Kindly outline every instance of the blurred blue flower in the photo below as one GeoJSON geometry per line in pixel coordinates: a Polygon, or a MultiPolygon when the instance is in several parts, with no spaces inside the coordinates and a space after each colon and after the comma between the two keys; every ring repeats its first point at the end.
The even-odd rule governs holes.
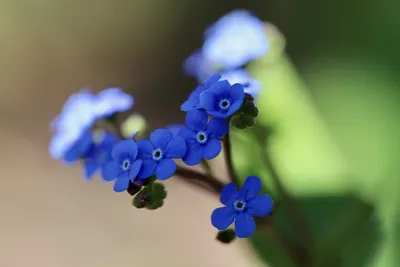
{"type": "Polygon", "coordinates": [[[107,117],[117,112],[123,112],[129,110],[133,106],[134,102],[134,98],[130,95],[124,92],[119,88],[107,88],[97,94],[96,101],[95,112],[98,118],[102,118],[107,117]]]}
{"type": "Polygon", "coordinates": [[[249,12],[245,10],[235,10],[228,13],[222,17],[205,31],[205,41],[202,50],[205,61],[219,64],[224,69],[234,69],[242,66],[250,61],[261,57],[266,54],[269,48],[269,42],[265,33],[265,27],[262,21],[255,17],[249,12]]]}
{"type": "Polygon", "coordinates": [[[50,142],[49,148],[49,152],[52,157],[58,159],[63,158],[65,155],[87,130],[92,126],[96,119],[96,114],[93,108],[96,102],[96,96],[87,90],[81,90],[81,91],[70,96],[64,105],[61,112],[51,123],[51,130],[54,134],[50,142]]]}
{"type": "Polygon", "coordinates": [[[110,88],[104,90],[97,95],[93,94],[89,89],[84,89],[70,96],[64,105],[61,112],[50,124],[50,130],[54,133],[49,146],[49,152],[52,157],[58,159],[63,158],[67,151],[71,149],[74,144],[80,139],[84,132],[91,128],[91,127],[97,119],[105,118],[116,112],[120,112],[128,110],[133,104],[133,97],[124,93],[120,88],[110,88]]]}
{"type": "Polygon", "coordinates": [[[91,130],[87,130],[82,133],[82,135],[73,143],[71,143],[70,147],[66,150],[63,156],[63,160],[67,163],[73,163],[83,158],[88,154],[93,143],[92,134],[91,130]]]}
{"type": "Polygon", "coordinates": [[[248,176],[240,191],[238,191],[235,185],[231,183],[224,186],[220,198],[221,203],[225,205],[225,207],[221,207],[214,210],[211,216],[211,224],[219,230],[223,230],[227,228],[235,221],[235,229],[236,235],[240,238],[244,238],[248,237],[254,233],[256,226],[255,222],[252,216],[257,216],[259,217],[266,216],[271,213],[273,206],[273,200],[266,194],[258,196],[262,188],[260,178],[253,176],[248,176]]]}
{"type": "Polygon", "coordinates": [[[230,84],[234,84],[238,83],[242,84],[245,93],[247,93],[253,96],[253,97],[257,96],[260,90],[261,85],[259,81],[251,77],[248,72],[244,69],[238,69],[236,70],[229,71],[227,72],[221,73],[221,77],[222,76],[220,80],[227,80],[230,84]]]}
{"type": "Polygon", "coordinates": [[[185,74],[192,77],[196,77],[200,84],[201,83],[202,83],[213,74],[213,73],[218,72],[218,68],[210,62],[206,61],[202,52],[200,48],[199,50],[197,50],[193,53],[184,61],[183,65],[183,69],[185,74]]]}
{"type": "Polygon", "coordinates": [[[241,108],[244,98],[244,87],[240,84],[235,84],[231,86],[229,82],[225,80],[219,81],[211,86],[208,90],[205,91],[200,94],[200,106],[207,111],[208,114],[212,116],[222,118],[226,118],[232,115],[241,108]]]}
{"type": "Polygon", "coordinates": [[[155,172],[157,179],[164,180],[171,177],[176,172],[176,163],[171,159],[176,158],[181,158],[185,155],[186,149],[186,144],[184,139],[180,136],[174,136],[172,132],[166,129],[157,129],[151,133],[150,140],[143,139],[138,142],[139,153],[138,157],[143,160],[142,166],[138,175],[138,178],[145,179],[151,177],[155,172]]]}
{"type": "Polygon", "coordinates": [[[229,129],[226,120],[218,118],[212,118],[208,123],[208,116],[206,112],[202,110],[190,110],[186,116],[186,122],[187,126],[181,128],[178,135],[181,136],[185,139],[187,147],[186,153],[182,159],[187,165],[192,166],[200,163],[203,157],[208,160],[216,157],[220,153],[222,146],[220,138],[227,134],[229,129]]]}
{"type": "Polygon", "coordinates": [[[180,109],[183,111],[188,111],[194,109],[200,109],[202,108],[200,104],[200,97],[201,93],[207,90],[217,82],[221,77],[222,76],[218,74],[214,74],[207,80],[201,85],[200,85],[191,93],[186,101],[181,105],[180,109]]]}
{"type": "Polygon", "coordinates": [[[138,145],[133,139],[121,141],[114,146],[112,150],[112,160],[107,163],[104,168],[103,175],[104,180],[109,181],[116,180],[113,188],[115,192],[121,192],[126,190],[129,186],[129,182],[135,180],[140,170],[142,163],[142,159],[137,159],[138,151],[138,145]]]}
{"type": "Polygon", "coordinates": [[[83,165],[85,177],[88,180],[92,179],[97,170],[101,169],[103,173],[106,162],[107,163],[112,159],[111,154],[114,145],[118,142],[118,138],[113,133],[101,131],[94,131],[93,136],[93,143],[90,149],[83,160],[83,165]]]}

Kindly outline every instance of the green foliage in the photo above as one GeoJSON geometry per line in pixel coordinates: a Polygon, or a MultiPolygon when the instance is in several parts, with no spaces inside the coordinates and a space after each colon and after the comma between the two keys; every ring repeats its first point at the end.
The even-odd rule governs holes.
{"type": "Polygon", "coordinates": [[[136,194],[133,200],[132,204],[137,208],[146,208],[150,210],[152,210],[157,209],[163,206],[167,193],[163,184],[151,182],[139,192],[136,194]]]}
{"type": "MultiPolygon", "coordinates": [[[[305,87],[287,58],[283,57],[273,63],[258,62],[250,66],[253,73],[265,86],[256,103],[259,110],[256,127],[246,131],[232,131],[233,150],[238,152],[233,154],[233,160],[236,172],[243,181],[249,175],[259,175],[263,180],[265,189],[274,199],[278,197],[268,171],[259,157],[262,149],[267,149],[259,145],[255,137],[261,134],[256,131],[257,125],[272,125],[273,135],[270,139],[269,151],[285,186],[298,200],[316,246],[316,252],[313,256],[313,267],[383,267],[400,266],[400,251],[399,210],[400,196],[397,191],[400,186],[399,148],[400,125],[392,123],[397,119],[400,108],[393,99],[399,99],[399,93],[390,89],[389,77],[377,71],[380,81],[373,81],[373,77],[365,84],[354,82],[352,77],[366,77],[359,74],[354,76],[343,73],[334,75],[326,70],[326,77],[348,77],[352,79],[321,79],[312,86],[321,90],[315,92],[313,97],[305,87]]],[[[257,225],[258,233],[250,240],[264,261],[272,267],[299,267],[288,260],[287,252],[273,233],[273,227],[257,225]]],[[[283,209],[284,203],[274,213],[273,226],[278,229],[289,242],[293,242],[295,233],[288,223],[288,218],[283,209]]],[[[324,66],[315,68],[321,73],[324,66]]]]}

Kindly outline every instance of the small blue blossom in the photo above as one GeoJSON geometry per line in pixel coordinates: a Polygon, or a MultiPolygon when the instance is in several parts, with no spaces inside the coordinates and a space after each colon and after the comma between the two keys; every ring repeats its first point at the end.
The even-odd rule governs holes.
{"type": "Polygon", "coordinates": [[[65,152],[63,156],[63,160],[67,163],[70,164],[75,162],[83,158],[88,154],[93,143],[92,134],[91,130],[87,130],[82,133],[82,134],[75,142],[70,145],[70,146],[65,152]]]}
{"type": "Polygon", "coordinates": [[[138,145],[133,139],[121,141],[114,146],[112,150],[112,161],[110,161],[106,164],[103,172],[103,176],[104,180],[109,181],[116,180],[113,188],[115,192],[121,192],[126,190],[129,186],[129,182],[135,180],[140,170],[142,163],[142,159],[137,159],[138,151],[138,145]]]}
{"type": "Polygon", "coordinates": [[[225,185],[221,193],[220,199],[221,203],[225,205],[225,207],[221,207],[214,210],[211,216],[211,224],[219,230],[223,230],[227,228],[235,221],[235,229],[236,235],[240,238],[245,238],[250,236],[254,233],[256,226],[255,222],[252,216],[256,216],[261,217],[266,216],[271,213],[273,206],[273,200],[266,194],[257,196],[260,192],[262,188],[260,178],[253,176],[249,176],[239,192],[233,183],[225,185]]]}
{"type": "Polygon", "coordinates": [[[102,118],[107,117],[117,112],[123,112],[129,110],[133,106],[134,102],[134,98],[130,95],[125,93],[119,88],[109,88],[104,90],[97,94],[96,99],[96,103],[95,110],[96,116],[102,118]]]}
{"type": "Polygon", "coordinates": [[[222,146],[220,138],[227,134],[229,129],[226,120],[218,118],[212,118],[208,123],[208,116],[206,112],[202,110],[190,110],[186,116],[186,122],[187,126],[181,128],[178,135],[181,136],[185,139],[187,147],[186,153],[182,159],[187,165],[192,166],[200,163],[203,157],[208,160],[216,157],[220,153],[222,146]]]}
{"type": "Polygon", "coordinates": [[[154,173],[158,179],[163,180],[170,178],[176,172],[176,163],[172,159],[181,158],[185,155],[186,149],[186,144],[184,139],[180,136],[174,136],[172,132],[166,129],[159,129],[152,132],[150,136],[150,140],[143,139],[138,142],[139,153],[139,157],[143,162],[141,169],[138,175],[139,178],[144,179],[151,177],[154,173]]]}
{"type": "Polygon", "coordinates": [[[225,69],[234,69],[242,66],[250,61],[261,57],[266,54],[269,48],[269,42],[265,33],[265,28],[264,23],[249,12],[245,10],[235,10],[222,17],[205,31],[205,37],[206,39],[202,49],[204,57],[207,62],[214,62],[220,64],[225,69]]]}
{"type": "Polygon", "coordinates": [[[218,68],[216,64],[212,64],[212,62],[207,62],[200,48],[199,50],[197,50],[193,53],[184,61],[183,66],[183,70],[185,74],[192,77],[196,77],[199,82],[202,83],[213,74],[213,73],[218,72],[218,68]]]}
{"type": "Polygon", "coordinates": [[[66,153],[70,150],[87,130],[92,126],[96,119],[96,114],[93,108],[95,105],[96,99],[94,94],[87,90],[81,90],[81,91],[70,96],[64,105],[61,112],[50,124],[51,130],[54,134],[50,142],[49,148],[49,152],[52,157],[56,159],[60,159],[64,157],[66,153]]]}
{"type": "Polygon", "coordinates": [[[170,124],[166,126],[167,129],[171,131],[171,132],[174,136],[178,135],[179,132],[181,128],[185,126],[185,124],[170,124]]]}
{"type": "Polygon", "coordinates": [[[261,85],[260,82],[250,76],[248,72],[244,69],[239,69],[235,70],[222,73],[221,76],[222,76],[220,80],[227,80],[230,84],[234,84],[238,83],[242,84],[245,93],[247,93],[253,96],[253,97],[257,96],[260,90],[261,85]]]}
{"type": "Polygon", "coordinates": [[[181,105],[180,109],[183,111],[188,111],[194,109],[200,109],[202,108],[200,104],[200,97],[201,93],[207,90],[217,82],[221,77],[219,74],[214,74],[207,80],[201,85],[196,88],[189,96],[188,100],[187,100],[181,105]]]}
{"type": "Polygon", "coordinates": [[[112,160],[111,154],[113,147],[118,141],[118,139],[113,133],[101,131],[93,131],[93,143],[90,149],[83,160],[83,165],[85,177],[87,180],[91,180],[98,169],[101,169],[103,173],[104,171],[105,164],[112,160]]]}
{"type": "Polygon", "coordinates": [[[232,115],[241,108],[244,98],[244,87],[240,84],[235,84],[231,86],[229,82],[225,80],[218,82],[214,84],[207,90],[201,93],[200,98],[200,106],[207,111],[208,114],[212,116],[222,118],[226,118],[232,115]]]}

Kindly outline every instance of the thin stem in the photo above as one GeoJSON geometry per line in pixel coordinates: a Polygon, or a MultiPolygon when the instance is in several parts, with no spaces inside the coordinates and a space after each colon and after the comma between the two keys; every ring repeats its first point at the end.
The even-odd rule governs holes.
{"type": "Polygon", "coordinates": [[[213,193],[213,194],[218,196],[221,192],[224,185],[224,183],[220,181],[216,178],[213,176],[209,174],[205,174],[189,169],[181,167],[178,166],[175,175],[181,178],[182,181],[189,183],[209,192],[213,193]]]}
{"type": "Polygon", "coordinates": [[[238,179],[233,167],[232,157],[230,135],[228,131],[223,141],[224,151],[225,158],[227,166],[227,169],[229,177],[234,184],[238,186],[239,184],[239,179],[238,179]]]}
{"type": "Polygon", "coordinates": [[[287,191],[281,182],[281,179],[274,165],[267,147],[268,142],[265,140],[263,140],[261,146],[262,147],[261,152],[262,161],[270,172],[271,177],[280,196],[282,201],[282,205],[286,210],[287,215],[289,216],[289,220],[292,225],[293,232],[299,236],[297,241],[296,248],[302,256],[297,258],[304,262],[309,262],[311,258],[312,249],[313,245],[313,241],[308,229],[306,222],[302,216],[299,206],[297,202],[287,191]]]}

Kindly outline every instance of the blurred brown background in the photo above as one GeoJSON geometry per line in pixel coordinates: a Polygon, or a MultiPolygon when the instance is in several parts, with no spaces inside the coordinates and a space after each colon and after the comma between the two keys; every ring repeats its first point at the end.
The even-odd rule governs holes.
{"type": "Polygon", "coordinates": [[[369,55],[369,62],[377,61],[387,68],[398,65],[399,59],[396,14],[398,4],[394,1],[386,1],[374,6],[371,1],[270,1],[239,1],[131,0],[0,0],[0,142],[2,158],[0,168],[0,267],[38,266],[42,267],[177,266],[248,266],[248,257],[254,258],[243,240],[227,247],[214,242],[215,231],[209,221],[210,212],[218,204],[217,200],[173,180],[167,182],[169,197],[164,208],[156,212],[139,211],[131,207],[129,195],[113,193],[111,186],[97,181],[90,183],[83,181],[79,168],[67,168],[49,157],[47,150],[49,138],[48,123],[59,111],[68,96],[83,87],[90,87],[97,91],[110,86],[119,86],[134,94],[136,102],[135,109],[149,118],[152,127],[181,121],[183,117],[178,106],[195,85],[195,81],[182,75],[181,66],[183,59],[201,44],[202,32],[206,26],[233,8],[252,8],[263,19],[277,24],[289,41],[288,50],[307,80],[307,69],[301,67],[310,62],[316,62],[315,69],[328,65],[326,58],[336,58],[336,52],[347,59],[369,55]],[[381,15],[378,19],[371,19],[372,10],[376,16],[381,15]]]}
{"type": "MultiPolygon", "coordinates": [[[[210,214],[218,203],[217,199],[172,180],[167,183],[169,198],[164,208],[153,212],[133,209],[129,194],[115,194],[110,186],[97,180],[91,183],[84,182],[78,167],[68,168],[50,158],[47,151],[49,138],[48,123],[60,110],[63,103],[70,94],[84,87],[100,90],[109,86],[119,86],[134,94],[136,102],[135,110],[145,114],[153,127],[183,119],[178,106],[195,83],[182,75],[181,66],[183,60],[201,39],[201,31],[210,19],[200,18],[199,23],[191,18],[197,9],[195,2],[190,4],[183,1],[126,1],[122,0],[24,1],[2,0],[0,4],[0,142],[2,149],[0,199],[0,267],[40,266],[79,267],[140,266],[243,266],[250,254],[244,241],[231,246],[224,246],[214,241],[216,232],[210,224],[210,214]],[[192,23],[197,32],[193,33],[188,22],[192,23]]],[[[212,10],[211,16],[217,17],[230,7],[221,5],[220,10],[212,10]]]]}

